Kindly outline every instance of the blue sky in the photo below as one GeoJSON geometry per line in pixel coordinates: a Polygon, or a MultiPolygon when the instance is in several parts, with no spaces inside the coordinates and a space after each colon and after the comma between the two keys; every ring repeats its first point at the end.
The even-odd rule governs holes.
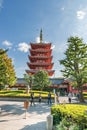
{"type": "Polygon", "coordinates": [[[59,64],[59,60],[61,60],[64,56],[64,51],[66,50],[67,46],[67,39],[71,36],[78,36],[83,39],[84,42],[87,43],[87,0],[0,0],[0,48],[6,49],[9,48],[8,55],[13,61],[13,63],[17,77],[23,77],[23,75],[28,67],[26,63],[30,60],[28,59],[29,49],[30,45],[29,47],[30,42],[36,42],[39,36],[40,31],[41,27],[43,31],[43,41],[46,42],[51,42],[53,47],[53,59],[54,65],[53,69],[55,70],[55,77],[59,77],[63,75],[61,74],[60,70],[64,67],[59,64]]]}

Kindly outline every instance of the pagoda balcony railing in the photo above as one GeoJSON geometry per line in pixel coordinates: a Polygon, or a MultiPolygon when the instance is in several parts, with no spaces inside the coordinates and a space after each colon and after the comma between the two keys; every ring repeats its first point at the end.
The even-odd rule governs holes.
{"type": "Polygon", "coordinates": [[[34,63],[29,63],[27,64],[35,66],[38,65],[53,65],[55,63],[48,63],[42,62],[44,63],[40,62],[39,63],[37,62],[32,62],[34,63]]]}
{"type": "MultiPolygon", "coordinates": [[[[26,70],[26,71],[29,75],[30,73],[33,74],[37,73],[39,70],[26,70]]],[[[54,74],[55,70],[46,70],[49,76],[52,76],[54,74]]]]}
{"type": "Polygon", "coordinates": [[[49,56],[40,55],[36,56],[29,56],[27,57],[34,58],[39,58],[37,59],[41,58],[39,59],[43,58],[48,59],[49,58],[53,58],[53,56],[49,56]]]}
{"type": "Polygon", "coordinates": [[[53,50],[51,49],[29,49],[31,53],[32,52],[51,52],[53,50]]]}
{"type": "Polygon", "coordinates": [[[39,55],[37,56],[27,56],[31,59],[52,59],[54,57],[52,56],[44,56],[40,55],[42,56],[39,55]]]}
{"type": "Polygon", "coordinates": [[[48,51],[50,52],[30,52],[31,56],[40,55],[50,56],[52,53],[52,51],[48,51]]]}

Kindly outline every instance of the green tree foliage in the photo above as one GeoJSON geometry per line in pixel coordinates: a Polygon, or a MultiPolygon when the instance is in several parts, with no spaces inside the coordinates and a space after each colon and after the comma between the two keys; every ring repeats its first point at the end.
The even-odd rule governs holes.
{"type": "Polygon", "coordinates": [[[1,49],[0,50],[0,55],[2,55],[8,51],[8,49],[5,50],[1,49]]]}
{"type": "Polygon", "coordinates": [[[32,89],[33,77],[33,75],[25,74],[24,73],[24,78],[27,83],[28,86],[29,84],[30,89],[32,89]]]}
{"type": "Polygon", "coordinates": [[[68,42],[68,47],[65,53],[64,52],[65,56],[65,59],[61,60],[60,61],[60,65],[61,63],[64,67],[63,71],[62,69],[61,71],[65,77],[72,79],[73,82],[75,87],[78,89],[80,96],[80,101],[84,102],[82,101],[84,101],[82,93],[83,91],[83,84],[86,83],[87,83],[87,46],[83,41],[81,38],[75,37],[70,37],[67,42],[68,42]]]}
{"type": "Polygon", "coordinates": [[[15,71],[14,70],[14,66],[12,65],[12,61],[8,56],[6,53],[7,52],[1,49],[0,50],[0,86],[4,86],[7,85],[11,86],[15,84],[16,80],[15,71]]]}
{"type": "Polygon", "coordinates": [[[34,86],[38,89],[43,90],[43,88],[47,87],[52,84],[51,83],[49,80],[49,77],[47,72],[43,70],[41,70],[37,72],[34,76],[34,86]]]}

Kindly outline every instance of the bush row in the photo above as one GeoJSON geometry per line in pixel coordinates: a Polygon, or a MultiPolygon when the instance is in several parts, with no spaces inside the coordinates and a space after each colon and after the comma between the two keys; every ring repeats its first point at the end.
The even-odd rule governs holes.
{"type": "Polygon", "coordinates": [[[87,128],[87,106],[85,105],[80,105],[76,104],[78,105],[74,104],[60,104],[58,105],[52,106],[51,109],[51,113],[53,116],[53,124],[55,125],[60,124],[61,121],[65,119],[70,125],[70,122],[74,124],[76,124],[80,126],[81,127],[87,128]]]}
{"type": "MultiPolygon", "coordinates": [[[[4,90],[0,91],[0,97],[30,97],[30,95],[33,91],[35,98],[38,98],[39,94],[41,94],[42,98],[47,98],[48,96],[48,92],[44,91],[39,91],[31,90],[31,91],[28,95],[25,90],[4,90]]],[[[54,94],[52,92],[51,95],[52,93],[52,98],[54,98],[54,94]]]]}

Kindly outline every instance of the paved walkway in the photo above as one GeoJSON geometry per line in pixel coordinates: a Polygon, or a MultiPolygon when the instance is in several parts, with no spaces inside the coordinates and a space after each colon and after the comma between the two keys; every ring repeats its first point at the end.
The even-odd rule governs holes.
{"type": "Polygon", "coordinates": [[[25,113],[24,104],[23,102],[18,102],[12,101],[14,102],[8,101],[0,101],[0,106],[2,110],[2,112],[0,114],[0,130],[46,130],[46,121],[47,117],[50,113],[50,106],[49,106],[46,104],[45,103],[39,104],[38,103],[34,106],[29,107],[28,111],[27,112],[25,117],[25,113]]]}

